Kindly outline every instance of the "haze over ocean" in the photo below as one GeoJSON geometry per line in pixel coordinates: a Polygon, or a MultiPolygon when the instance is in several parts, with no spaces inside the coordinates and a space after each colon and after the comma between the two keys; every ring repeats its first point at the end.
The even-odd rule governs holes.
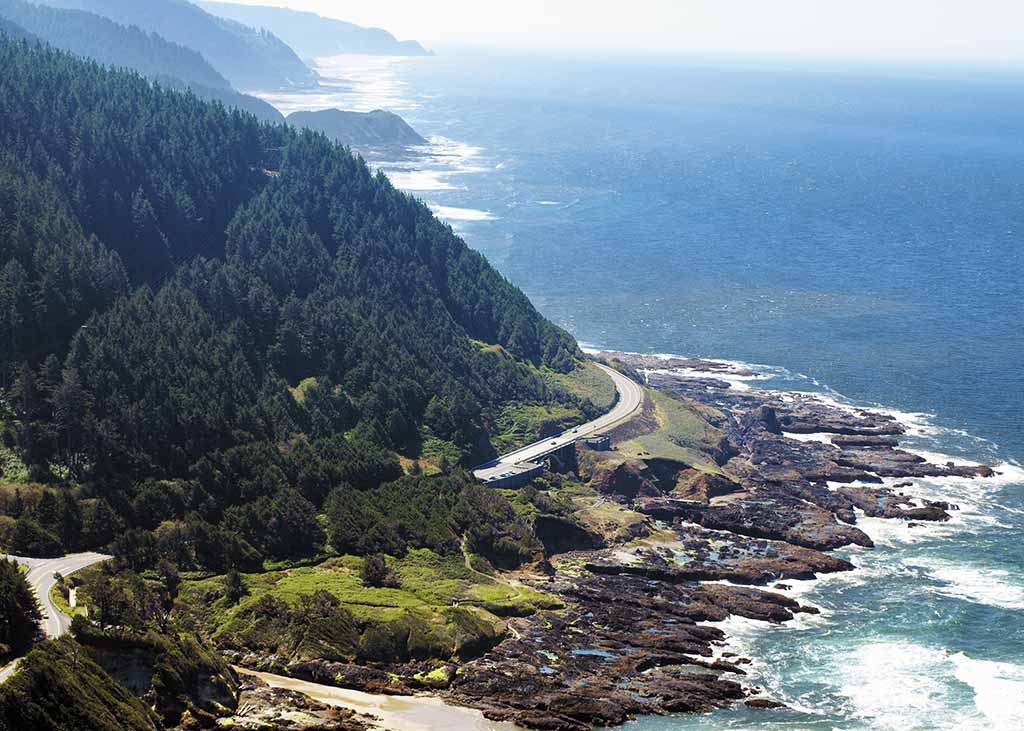
{"type": "Polygon", "coordinates": [[[702,718],[641,719],[636,729],[744,728],[803,729],[1014,729],[1024,725],[1024,479],[1024,327],[1024,79],[973,69],[795,67],[672,60],[619,61],[450,51],[435,58],[394,61],[348,58],[323,63],[322,71],[353,79],[327,101],[349,108],[389,107],[434,141],[427,158],[384,166],[396,182],[433,205],[552,319],[592,346],[760,362],[774,378],[757,387],[811,390],[845,401],[894,409],[914,424],[912,443],[918,449],[999,464],[1002,478],[986,485],[962,480],[920,481],[915,492],[953,501],[963,507],[952,524],[917,529],[867,520],[864,526],[879,547],[844,551],[863,570],[799,587],[804,599],[824,609],[822,618],[781,628],[739,623],[730,632],[757,661],[751,673],[794,710],[780,712],[728,711],[702,718]]]}

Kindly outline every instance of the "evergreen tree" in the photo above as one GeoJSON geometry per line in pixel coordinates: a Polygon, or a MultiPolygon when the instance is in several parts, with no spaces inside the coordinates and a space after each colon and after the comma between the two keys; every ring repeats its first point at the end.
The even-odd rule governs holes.
{"type": "Polygon", "coordinates": [[[0,558],[0,662],[8,655],[16,655],[25,651],[31,644],[38,629],[42,616],[34,596],[24,576],[15,562],[0,558]]]}

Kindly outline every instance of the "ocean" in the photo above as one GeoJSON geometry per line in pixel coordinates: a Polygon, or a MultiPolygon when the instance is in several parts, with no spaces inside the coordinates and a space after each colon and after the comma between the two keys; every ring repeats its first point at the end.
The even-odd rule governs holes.
{"type": "Polygon", "coordinates": [[[1024,729],[1024,276],[1024,74],[978,68],[896,67],[687,58],[593,58],[448,49],[432,59],[341,57],[318,61],[326,86],[315,95],[264,95],[285,111],[298,108],[388,109],[402,115],[431,142],[406,159],[371,159],[401,187],[420,197],[534,301],[544,314],[591,347],[727,359],[752,364],[767,376],[752,387],[815,392],[843,403],[887,409],[911,425],[910,447],[949,458],[984,461],[1002,473],[994,481],[918,480],[914,492],[956,502],[962,508],[950,524],[917,528],[880,520],[863,523],[878,547],[843,551],[860,570],[793,587],[823,615],[777,627],[730,620],[733,648],[754,658],[749,680],[790,706],[782,711],[727,710],[705,716],[639,719],[631,731],[707,729],[1024,729]]]}

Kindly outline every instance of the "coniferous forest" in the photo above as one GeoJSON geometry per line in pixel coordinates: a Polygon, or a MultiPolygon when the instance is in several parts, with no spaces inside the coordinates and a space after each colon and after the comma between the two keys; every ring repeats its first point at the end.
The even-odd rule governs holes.
{"type": "Polygon", "coordinates": [[[285,119],[274,107],[258,98],[239,93],[198,51],[167,40],[154,32],[148,32],[135,25],[122,25],[107,17],[83,10],[49,7],[19,0],[0,0],[0,15],[34,37],[55,47],[112,67],[130,69],[169,87],[192,90],[202,98],[220,101],[226,105],[240,108],[268,121],[279,122],[285,119]]]}
{"type": "Polygon", "coordinates": [[[169,558],[182,567],[253,567],[268,558],[302,557],[331,544],[340,552],[400,554],[409,547],[453,550],[472,524],[470,540],[511,564],[531,551],[536,540],[522,532],[504,498],[476,486],[457,470],[492,456],[493,413],[504,404],[526,401],[594,410],[541,373],[572,371],[581,355],[572,337],[543,318],[523,295],[419,202],[402,193],[350,152],[319,134],[270,124],[124,71],[114,71],[34,42],[0,35],[0,373],[4,447],[17,456],[35,490],[0,495],[3,527],[13,548],[36,556],[108,545],[137,570],[169,558]],[[398,458],[417,459],[426,443],[447,445],[454,458],[431,477],[403,469],[398,458]]]}

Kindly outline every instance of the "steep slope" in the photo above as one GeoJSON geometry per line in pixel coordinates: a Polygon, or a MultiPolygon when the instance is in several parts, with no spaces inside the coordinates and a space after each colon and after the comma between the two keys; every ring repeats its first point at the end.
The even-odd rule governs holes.
{"type": "Polygon", "coordinates": [[[398,115],[380,110],[364,113],[332,109],[314,112],[302,111],[290,114],[287,119],[289,124],[322,132],[332,139],[342,144],[354,147],[381,146],[395,145],[402,146],[425,144],[426,140],[422,137],[398,115]]]}
{"type": "Polygon", "coordinates": [[[266,28],[280,37],[304,58],[344,54],[390,55],[409,56],[430,55],[417,41],[398,41],[391,33],[379,28],[369,28],[307,12],[303,12],[279,7],[244,5],[220,2],[198,2],[200,6],[212,13],[257,28],[266,28]]]}
{"type": "Polygon", "coordinates": [[[41,0],[45,5],[86,11],[109,18],[121,24],[132,25],[197,51],[237,88],[242,90],[315,86],[315,75],[284,42],[269,32],[255,30],[235,22],[213,16],[185,0],[64,0],[41,0]]]}
{"type": "Polygon", "coordinates": [[[203,59],[198,52],[164,40],[155,34],[145,32],[136,27],[125,27],[93,13],[42,6],[19,0],[0,0],[0,14],[36,36],[56,46],[109,65],[121,66],[134,69],[151,78],[169,77],[211,88],[230,88],[229,82],[203,59]]]}
{"type": "Polygon", "coordinates": [[[22,731],[48,731],[52,729],[74,729],[78,731],[157,731],[160,727],[156,718],[143,701],[132,696],[128,690],[118,684],[72,639],[42,642],[24,658],[18,672],[0,688],[0,728],[22,731]]]}
{"type": "Polygon", "coordinates": [[[0,339],[4,344],[5,420],[18,426],[17,453],[39,481],[81,483],[92,501],[64,508],[50,495],[51,508],[28,510],[68,545],[86,544],[85,513],[112,527],[117,512],[128,525],[159,526],[165,519],[190,520],[191,546],[206,541],[224,555],[233,544],[241,562],[253,548],[230,537],[246,533],[225,521],[238,503],[258,505],[262,515],[317,544],[315,515],[329,492],[342,483],[369,490],[402,474],[391,450],[416,457],[428,442],[469,463],[491,454],[492,415],[512,403],[563,404],[589,414],[594,408],[541,372],[573,370],[580,355],[573,338],[544,319],[524,296],[420,204],[324,135],[261,123],[256,119],[50,49],[3,39],[0,51],[0,171],[10,181],[0,187],[0,251],[0,339]]]}
{"type": "Polygon", "coordinates": [[[123,26],[107,18],[88,12],[41,6],[18,0],[0,0],[0,16],[8,19],[35,36],[57,47],[111,66],[129,68],[173,88],[188,88],[204,99],[214,100],[250,112],[267,121],[283,121],[283,116],[271,105],[255,97],[240,94],[197,52],[166,40],[154,33],[147,33],[134,26],[123,26]]]}
{"type": "Polygon", "coordinates": [[[0,32],[14,39],[32,39],[32,35],[19,25],[7,18],[0,15],[0,32]]]}

